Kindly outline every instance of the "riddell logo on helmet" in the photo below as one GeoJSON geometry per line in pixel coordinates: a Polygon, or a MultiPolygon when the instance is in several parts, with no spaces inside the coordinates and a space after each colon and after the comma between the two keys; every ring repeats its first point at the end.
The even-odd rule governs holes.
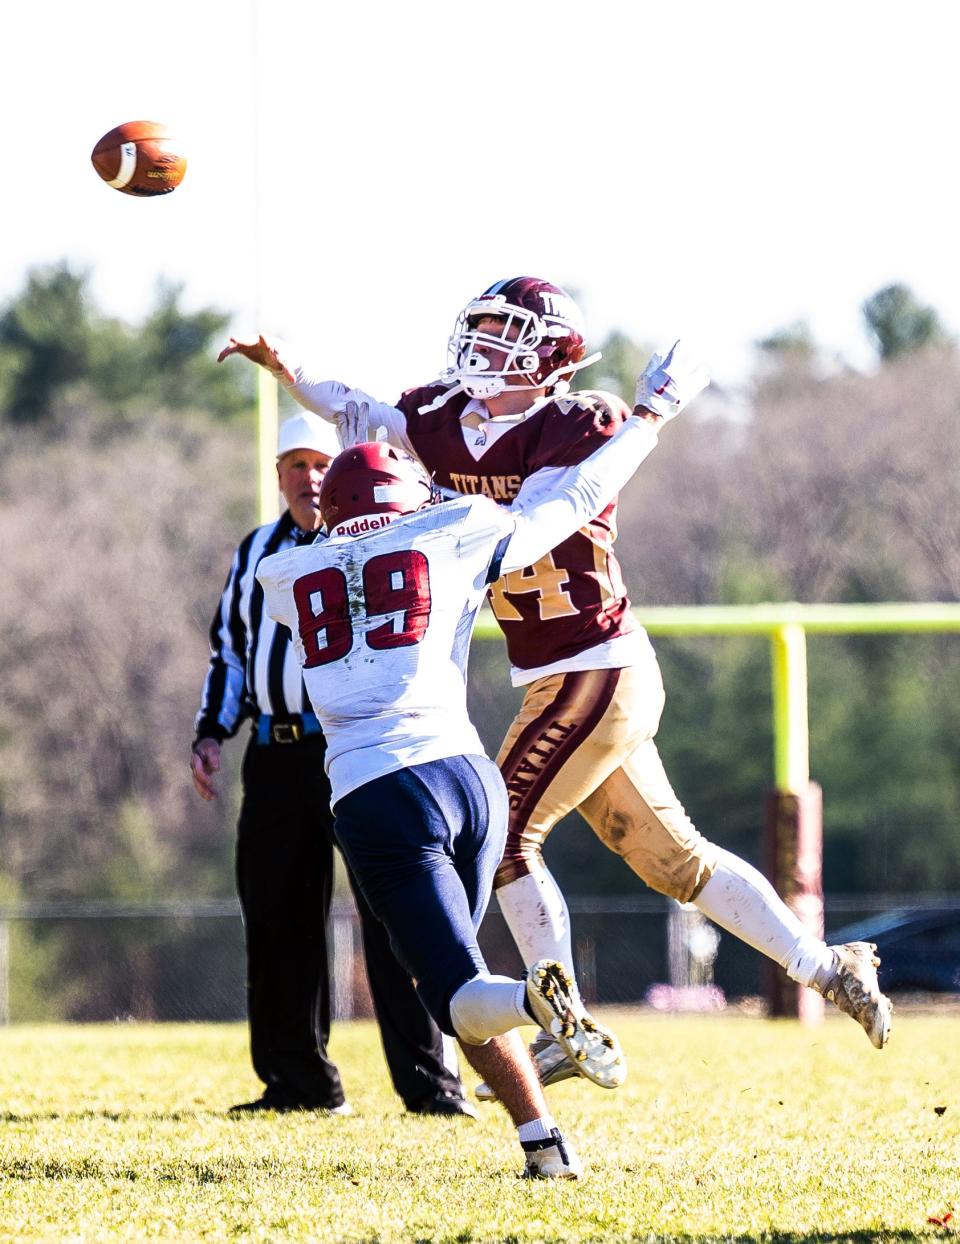
{"type": "Polygon", "coordinates": [[[334,525],[332,534],[337,536],[344,535],[357,535],[381,529],[389,525],[397,515],[391,512],[381,514],[360,516],[344,523],[334,525]]]}

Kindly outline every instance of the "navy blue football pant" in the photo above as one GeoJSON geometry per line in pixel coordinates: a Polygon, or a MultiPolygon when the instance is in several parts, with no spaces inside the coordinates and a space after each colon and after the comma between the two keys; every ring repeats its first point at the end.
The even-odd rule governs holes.
{"type": "Polygon", "coordinates": [[[489,901],[494,873],[503,854],[508,816],[507,792],[498,768],[485,756],[457,756],[410,767],[375,779],[342,797],[335,805],[334,832],[369,907],[386,928],[395,955],[413,977],[424,1004],[442,1030],[456,1036],[450,1017],[450,998],[465,983],[487,968],[475,937],[489,901]]]}

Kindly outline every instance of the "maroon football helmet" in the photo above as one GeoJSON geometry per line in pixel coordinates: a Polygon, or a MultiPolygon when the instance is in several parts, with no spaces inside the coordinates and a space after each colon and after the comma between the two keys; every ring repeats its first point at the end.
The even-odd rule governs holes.
{"type": "Polygon", "coordinates": [[[506,388],[511,377],[519,377],[531,387],[563,392],[569,388],[568,376],[600,358],[599,352],[585,359],[584,322],[577,304],[563,289],[539,278],[523,276],[497,282],[462,309],[447,347],[451,363],[442,379],[456,382],[471,396],[484,399],[496,396],[506,388]],[[477,324],[489,316],[503,322],[496,332],[478,331],[477,324]],[[489,358],[489,350],[497,351],[494,359],[489,358]],[[502,361],[499,367],[493,366],[498,356],[502,361]]]}
{"type": "MultiPolygon", "coordinates": [[[[358,518],[412,513],[430,503],[433,495],[431,480],[423,466],[411,456],[384,442],[367,442],[358,444],[342,452],[333,460],[322,482],[319,495],[319,509],[327,532],[358,518]]],[[[367,524],[362,530],[376,529],[377,524],[367,524]]]]}

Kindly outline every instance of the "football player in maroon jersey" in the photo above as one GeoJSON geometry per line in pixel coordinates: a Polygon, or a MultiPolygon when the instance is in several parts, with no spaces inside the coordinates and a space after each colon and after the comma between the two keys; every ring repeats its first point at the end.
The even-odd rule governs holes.
{"type": "MultiPolygon", "coordinates": [[[[499,904],[526,964],[545,958],[573,962],[568,908],[540,853],[552,826],[574,808],[648,886],[681,902],[692,902],[712,921],[779,963],[792,979],[823,994],[863,1026],[874,1046],[881,1049],[889,1036],[891,1006],[879,989],[872,946],[830,947],[806,929],[757,869],[700,835],[670,785],[654,741],[665,697],[660,672],[648,635],[634,622],[615,552],[616,501],[534,565],[504,576],[490,590],[490,603],[506,638],[514,685],[525,687],[525,698],[497,757],[510,795],[511,816],[506,851],[494,882],[499,904]]],[[[437,381],[405,392],[393,406],[338,382],[318,380],[290,349],[265,339],[231,340],[218,357],[239,353],[270,370],[303,406],[336,423],[343,444],[384,438],[418,456],[442,488],[510,502],[532,472],[575,464],[596,450],[631,413],[625,403],[608,392],[570,391],[570,377],[588,364],[581,313],[565,290],[535,277],[517,277],[495,284],[463,308],[449,342],[450,365],[437,381]]],[[[657,414],[675,413],[700,392],[708,378],[677,344],[664,358],[655,354],[637,382],[634,405],[657,414]]],[[[534,1045],[538,1068],[545,1085],[576,1074],[555,1042],[540,1037],[534,1045]]]]}

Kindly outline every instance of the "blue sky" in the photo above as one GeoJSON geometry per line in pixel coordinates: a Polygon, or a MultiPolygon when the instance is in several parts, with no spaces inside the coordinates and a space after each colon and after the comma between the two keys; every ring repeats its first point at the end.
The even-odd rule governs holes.
{"type": "Polygon", "coordinates": [[[795,319],[807,319],[819,341],[859,367],[871,361],[858,310],[863,298],[890,281],[906,281],[960,333],[956,119],[960,113],[955,62],[960,20],[953,4],[917,0],[913,4],[729,2],[613,3],[410,4],[178,0],[151,7],[110,0],[79,6],[22,4],[5,15],[6,68],[0,88],[6,117],[5,244],[0,252],[0,299],[14,295],[28,266],[66,259],[91,270],[94,294],[105,311],[135,320],[147,310],[160,273],[185,284],[187,306],[216,305],[233,314],[237,330],[259,326],[311,347],[325,372],[390,398],[444,366],[446,341],[460,305],[496,279],[526,271],[577,289],[595,342],[614,326],[653,346],[681,334],[696,343],[717,379],[736,385],[749,368],[752,341],[795,319]],[[140,117],[167,121],[180,134],[190,162],[186,181],[172,196],[144,202],[106,188],[88,163],[91,146],[113,124],[140,117]]]}

